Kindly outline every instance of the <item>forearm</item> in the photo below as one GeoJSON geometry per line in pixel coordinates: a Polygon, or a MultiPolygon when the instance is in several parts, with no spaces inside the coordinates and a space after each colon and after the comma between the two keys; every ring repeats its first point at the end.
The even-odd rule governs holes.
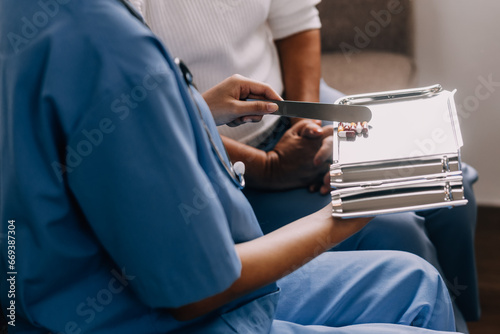
{"type": "Polygon", "coordinates": [[[236,249],[239,255],[242,265],[241,276],[229,289],[215,296],[182,307],[171,311],[178,320],[188,320],[205,314],[227,303],[248,293],[273,282],[292,272],[354,233],[367,223],[368,219],[361,219],[345,221],[334,220],[331,216],[331,209],[329,205],[322,210],[296,221],[257,239],[236,245],[236,249]]]}
{"type": "Polygon", "coordinates": [[[252,186],[250,187],[259,189],[268,188],[272,186],[273,180],[267,176],[273,174],[268,170],[270,167],[268,157],[268,153],[264,151],[242,143],[228,137],[222,136],[222,139],[230,158],[233,163],[236,161],[242,161],[246,167],[245,177],[247,185],[252,186]]]}
{"type": "Polygon", "coordinates": [[[314,29],[301,32],[280,40],[275,41],[278,51],[280,59],[283,79],[285,89],[284,94],[287,100],[297,100],[315,102],[319,102],[319,86],[321,75],[321,52],[320,33],[319,29],[314,29]]]}

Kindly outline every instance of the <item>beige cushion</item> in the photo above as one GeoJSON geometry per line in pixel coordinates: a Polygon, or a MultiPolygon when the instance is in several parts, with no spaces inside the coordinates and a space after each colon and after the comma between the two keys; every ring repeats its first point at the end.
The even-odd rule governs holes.
{"type": "Polygon", "coordinates": [[[410,88],[413,78],[414,66],[410,57],[400,54],[377,51],[370,51],[366,50],[357,54],[353,54],[348,57],[339,52],[327,53],[322,53],[322,75],[327,84],[345,94],[354,94],[410,88]]]}

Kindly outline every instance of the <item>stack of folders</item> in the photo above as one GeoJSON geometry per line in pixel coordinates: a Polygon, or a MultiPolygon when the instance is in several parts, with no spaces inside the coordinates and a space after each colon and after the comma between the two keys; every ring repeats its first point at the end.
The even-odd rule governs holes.
{"type": "Polygon", "coordinates": [[[333,161],[330,170],[332,193],[332,216],[346,218],[465,205],[467,201],[464,197],[460,156],[460,149],[463,145],[454,99],[455,91],[446,91],[439,85],[422,88],[346,96],[338,100],[335,104],[364,105],[372,110],[372,118],[367,125],[335,123],[333,161]]]}

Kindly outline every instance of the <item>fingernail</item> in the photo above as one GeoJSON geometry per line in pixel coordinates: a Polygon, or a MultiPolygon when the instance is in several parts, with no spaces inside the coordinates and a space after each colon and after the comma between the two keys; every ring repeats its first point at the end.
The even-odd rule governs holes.
{"type": "Polygon", "coordinates": [[[267,111],[274,112],[278,110],[279,108],[279,106],[277,104],[273,103],[268,103],[267,106],[267,111]]]}

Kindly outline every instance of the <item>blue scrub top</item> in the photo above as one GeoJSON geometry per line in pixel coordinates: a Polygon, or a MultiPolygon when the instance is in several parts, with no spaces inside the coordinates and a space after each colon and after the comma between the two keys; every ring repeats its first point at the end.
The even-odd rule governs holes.
{"type": "MultiPolygon", "coordinates": [[[[244,314],[232,313],[233,321],[221,314],[231,310],[263,315],[255,326],[270,327],[276,297],[258,304],[260,299],[276,290],[274,284],[244,297],[205,317],[186,323],[177,322],[165,310],[202,299],[227,289],[240,275],[241,265],[233,244],[260,237],[262,233],[250,205],[217,160],[184,81],[172,59],[157,38],[117,0],[49,0],[45,1],[3,0],[0,4],[0,112],[1,186],[0,209],[2,231],[1,272],[7,273],[7,221],[15,220],[16,328],[17,332],[92,333],[150,333],[194,329],[245,327],[244,314]]],[[[195,93],[199,108],[219,147],[223,151],[210,111],[199,94],[195,93]]],[[[1,279],[2,312],[9,303],[6,280],[1,279]]]]}

